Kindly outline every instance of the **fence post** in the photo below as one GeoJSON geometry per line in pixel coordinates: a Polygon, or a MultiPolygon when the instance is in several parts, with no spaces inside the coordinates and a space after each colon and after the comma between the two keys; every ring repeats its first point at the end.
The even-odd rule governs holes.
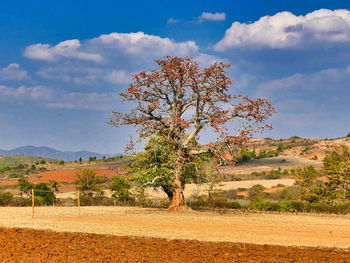
{"type": "Polygon", "coordinates": [[[80,219],[80,192],[78,189],[78,216],[80,219]]]}
{"type": "Polygon", "coordinates": [[[34,204],[35,206],[34,199],[34,189],[32,189],[32,219],[34,219],[34,204]]]}

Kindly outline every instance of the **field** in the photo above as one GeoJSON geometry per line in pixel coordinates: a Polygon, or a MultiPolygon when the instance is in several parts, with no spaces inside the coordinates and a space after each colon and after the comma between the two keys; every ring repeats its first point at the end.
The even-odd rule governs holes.
{"type": "Polygon", "coordinates": [[[41,207],[35,208],[35,218],[31,220],[31,208],[24,208],[2,207],[0,211],[0,236],[2,244],[0,251],[0,262],[6,262],[4,257],[10,254],[29,259],[33,262],[56,262],[63,258],[81,260],[90,255],[90,262],[106,262],[109,258],[119,258],[118,262],[134,261],[145,262],[220,262],[237,260],[239,262],[285,262],[286,258],[292,262],[342,262],[350,262],[350,250],[334,250],[334,248],[349,249],[350,239],[350,216],[277,214],[261,213],[245,213],[221,214],[210,212],[197,212],[191,211],[176,213],[169,213],[164,210],[127,207],[81,207],[81,215],[79,219],[77,208],[71,207],[41,207]],[[57,232],[47,232],[19,229],[15,228],[30,228],[38,230],[48,230],[57,232]],[[35,261],[35,257],[41,260],[35,261]],[[330,249],[325,250],[319,247],[330,249]]]}
{"type": "Polygon", "coordinates": [[[350,252],[341,250],[309,248],[286,247],[267,245],[260,245],[225,242],[216,243],[212,242],[203,242],[192,240],[179,240],[171,241],[163,239],[138,238],[122,237],[107,235],[65,233],[20,229],[0,229],[0,240],[2,245],[0,251],[0,262],[124,262],[244,262],[339,262],[350,262],[350,252]]]}
{"type": "MultiPolygon", "coordinates": [[[[81,207],[80,218],[77,207],[35,207],[35,219],[31,218],[31,207],[0,207],[0,262],[190,262],[350,262],[350,215],[341,215],[245,212],[244,210],[213,212],[182,211],[177,213],[169,213],[164,209],[129,207],[81,207]]],[[[280,191],[285,187],[292,187],[295,181],[291,173],[281,174],[279,179],[267,178],[273,169],[287,170],[312,165],[318,169],[322,166],[322,159],[332,147],[350,140],[346,139],[328,141],[325,145],[321,140],[300,140],[295,142],[292,148],[283,151],[278,157],[258,159],[232,166],[222,166],[219,171],[224,177],[223,181],[216,183],[215,190],[222,191],[236,190],[240,193],[257,184],[263,185],[265,194],[280,191]],[[305,147],[309,147],[308,151],[304,151],[305,147]]],[[[104,176],[110,181],[110,177],[126,173],[124,164],[131,160],[118,160],[114,162],[95,162],[55,164],[47,164],[43,166],[47,171],[37,170],[26,177],[33,183],[46,182],[55,180],[61,183],[60,193],[56,194],[58,198],[76,197],[74,181],[78,170],[92,167],[100,176],[104,176]]],[[[208,194],[208,184],[186,184],[184,195],[187,200],[195,196],[208,194]]],[[[18,194],[12,185],[17,184],[17,179],[6,179],[11,170],[1,175],[0,186],[18,194]]],[[[147,189],[148,198],[157,199],[167,197],[162,191],[147,189]]],[[[271,148],[275,149],[280,141],[265,140],[260,148],[265,149],[267,143],[272,143],[271,148]]],[[[110,192],[107,187],[105,195],[110,196],[110,192]]],[[[259,139],[255,143],[259,146],[259,139]]]]}

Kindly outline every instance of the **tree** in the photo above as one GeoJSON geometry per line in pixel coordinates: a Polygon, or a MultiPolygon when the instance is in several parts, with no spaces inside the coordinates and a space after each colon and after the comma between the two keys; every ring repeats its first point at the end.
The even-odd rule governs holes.
{"type": "Polygon", "coordinates": [[[34,194],[40,202],[41,203],[47,205],[52,205],[54,202],[56,198],[54,192],[44,183],[39,183],[34,185],[34,194]]]}
{"type": "Polygon", "coordinates": [[[168,57],[154,61],[160,66],[147,74],[144,70],[138,74],[133,75],[133,81],[129,86],[126,92],[120,94],[124,100],[132,103],[135,107],[128,113],[114,112],[110,124],[119,127],[123,125],[131,125],[138,128],[139,138],[147,138],[157,133],[171,144],[176,154],[175,165],[171,182],[172,199],[168,210],[178,210],[186,206],[183,194],[182,180],[185,166],[190,160],[192,156],[208,151],[217,152],[222,151],[224,146],[231,151],[234,144],[241,144],[247,141],[252,133],[256,131],[262,132],[265,128],[272,128],[264,122],[273,114],[274,110],[269,101],[261,98],[251,99],[241,94],[233,95],[228,92],[232,81],[227,75],[230,65],[222,63],[215,63],[209,67],[201,69],[197,62],[188,57],[168,57]],[[205,147],[198,146],[191,144],[205,128],[212,128],[218,135],[218,143],[205,147]],[[235,122],[237,133],[232,135],[227,125],[230,122],[235,122]]]}
{"type": "Polygon", "coordinates": [[[57,193],[59,192],[59,188],[61,187],[61,184],[55,180],[49,180],[49,184],[52,190],[57,193]]]}
{"type": "Polygon", "coordinates": [[[115,198],[119,201],[129,201],[133,200],[133,198],[131,192],[130,193],[131,186],[127,178],[118,176],[112,178],[113,181],[111,185],[110,184],[110,189],[114,192],[111,196],[115,198]]]}
{"type": "Polygon", "coordinates": [[[82,196],[85,197],[83,196],[93,197],[95,192],[101,192],[102,190],[101,185],[104,181],[104,178],[100,176],[97,176],[95,171],[92,169],[83,169],[83,170],[76,172],[77,179],[75,180],[76,189],[80,191],[82,196]]]}
{"type": "Polygon", "coordinates": [[[18,187],[21,193],[21,196],[23,192],[28,198],[31,194],[31,190],[33,189],[34,185],[28,181],[28,180],[23,177],[20,177],[18,181],[18,187]]]}
{"type": "Polygon", "coordinates": [[[293,171],[294,176],[296,181],[296,184],[301,186],[304,187],[310,187],[315,184],[316,179],[319,177],[319,172],[312,166],[307,166],[309,167],[298,168],[293,171]]]}
{"type": "Polygon", "coordinates": [[[297,179],[297,183],[302,186],[302,193],[301,198],[311,203],[324,203],[331,204],[345,202],[350,200],[350,153],[348,148],[343,146],[338,148],[323,160],[323,166],[319,173],[313,168],[307,167],[303,169],[300,168],[296,170],[297,179]],[[327,180],[325,183],[317,183],[318,174],[322,174],[326,176],[327,180]]]}
{"type": "MultiPolygon", "coordinates": [[[[142,190],[147,187],[152,187],[155,189],[161,188],[168,197],[170,202],[173,197],[172,184],[172,180],[174,176],[174,170],[176,163],[176,153],[172,144],[159,135],[155,135],[148,140],[144,148],[143,152],[137,154],[130,166],[128,172],[131,181],[136,182],[137,186],[142,190]]],[[[182,188],[184,188],[186,183],[194,183],[198,184],[206,182],[206,176],[202,171],[201,167],[204,161],[210,160],[208,154],[203,153],[192,157],[184,167],[182,172],[181,183],[182,188]]]]}

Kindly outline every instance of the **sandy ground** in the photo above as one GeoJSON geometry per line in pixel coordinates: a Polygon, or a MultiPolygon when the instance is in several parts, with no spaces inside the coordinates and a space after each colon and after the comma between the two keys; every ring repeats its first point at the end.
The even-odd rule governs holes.
{"type": "Polygon", "coordinates": [[[81,207],[81,218],[78,218],[78,210],[74,207],[35,207],[35,218],[31,220],[31,208],[0,207],[0,227],[15,227],[51,230],[60,232],[64,231],[115,235],[122,236],[147,237],[173,239],[183,239],[220,242],[224,241],[263,244],[273,244],[287,246],[336,247],[350,249],[350,216],[287,214],[250,213],[239,212],[232,214],[223,214],[193,211],[176,213],[169,213],[164,210],[129,207],[81,207]]]}
{"type": "Polygon", "coordinates": [[[319,169],[322,165],[322,162],[318,160],[310,160],[303,157],[297,156],[278,156],[280,157],[267,158],[261,159],[251,160],[245,163],[239,164],[234,167],[227,166],[220,169],[220,171],[224,174],[246,175],[255,172],[268,172],[273,169],[277,169],[281,166],[282,170],[286,169],[289,170],[293,168],[309,166],[311,165],[319,169]]]}

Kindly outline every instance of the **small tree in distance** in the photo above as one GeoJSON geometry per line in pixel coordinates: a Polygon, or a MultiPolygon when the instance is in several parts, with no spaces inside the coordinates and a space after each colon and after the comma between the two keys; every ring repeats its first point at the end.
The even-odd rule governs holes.
{"type": "MultiPolygon", "coordinates": [[[[227,73],[230,65],[222,63],[215,63],[209,67],[201,69],[196,61],[189,57],[168,57],[154,61],[160,66],[148,73],[143,71],[133,76],[133,81],[126,92],[120,94],[124,100],[132,103],[135,107],[128,113],[113,112],[113,116],[110,122],[113,126],[131,125],[138,128],[139,138],[148,138],[155,134],[162,137],[171,144],[176,154],[174,170],[171,183],[172,198],[170,202],[169,210],[176,211],[186,206],[181,183],[185,168],[192,156],[210,151],[216,153],[232,150],[232,144],[241,144],[247,141],[252,133],[257,131],[261,132],[266,128],[272,128],[264,122],[275,112],[268,100],[260,98],[253,100],[241,94],[233,95],[228,92],[232,82],[227,73]],[[218,135],[218,142],[204,147],[194,142],[205,128],[212,128],[218,135]],[[226,124],[234,120],[240,126],[235,134],[231,134],[226,124]]],[[[220,157],[221,153],[216,155],[220,157]]]]}
{"type": "Polygon", "coordinates": [[[93,197],[95,192],[101,192],[102,190],[102,186],[101,186],[104,181],[104,178],[100,176],[97,176],[95,171],[92,169],[84,169],[77,172],[76,173],[76,182],[75,180],[76,189],[80,191],[82,197],[93,197]]]}

